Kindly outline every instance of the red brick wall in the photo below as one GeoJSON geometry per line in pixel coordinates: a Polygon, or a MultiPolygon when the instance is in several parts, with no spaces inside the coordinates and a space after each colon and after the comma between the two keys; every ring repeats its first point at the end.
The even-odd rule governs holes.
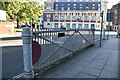
{"type": "Polygon", "coordinates": [[[47,22],[47,19],[50,19],[50,21],[53,21],[53,13],[44,13],[44,22],[47,22]],[[47,14],[50,14],[50,17],[47,17],[47,14]]]}

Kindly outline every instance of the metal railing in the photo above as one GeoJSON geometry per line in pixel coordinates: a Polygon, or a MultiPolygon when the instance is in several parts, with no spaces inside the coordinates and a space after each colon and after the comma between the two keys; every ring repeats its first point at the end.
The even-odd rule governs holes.
{"type": "Polygon", "coordinates": [[[55,63],[55,62],[60,60],[64,58],[77,52],[78,51],[83,49],[94,44],[94,30],[88,29],[71,29],[67,30],[61,29],[39,29],[37,30],[33,30],[33,41],[37,41],[41,46],[42,50],[42,55],[38,62],[33,66],[35,67],[33,67],[35,71],[37,71],[45,67],[50,65],[51,64],[55,63]],[[62,35],[62,37],[58,37],[60,36],[62,35]]]}
{"type": "MultiPolygon", "coordinates": [[[[31,51],[26,51],[30,53],[29,54],[24,52],[23,50],[24,54],[23,52],[24,55],[28,54],[29,56],[24,56],[24,62],[24,66],[26,66],[26,69],[24,69],[24,73],[21,74],[17,76],[13,77],[14,78],[18,78],[27,76],[27,78],[32,77],[33,77],[33,74],[38,73],[36,72],[41,71],[45,68],[52,64],[56,63],[56,62],[65,58],[72,55],[77,53],[86,48],[93,45],[96,39],[100,38],[98,37],[99,38],[95,38],[96,34],[95,36],[95,30],[93,29],[71,29],[67,30],[63,29],[41,29],[36,27],[31,29],[29,28],[25,28],[28,29],[28,32],[31,30],[32,34],[33,35],[26,36],[25,34],[23,37],[24,46],[27,45],[31,45],[31,42],[30,44],[26,43],[29,41],[26,39],[32,40],[30,41],[35,41],[39,43],[41,47],[41,51],[42,50],[40,59],[38,60],[36,64],[33,65],[33,67],[28,67],[30,66],[25,65],[26,62],[28,62],[28,65],[31,65],[31,51]],[[29,57],[29,61],[27,61],[27,59],[29,57]],[[27,38],[28,36],[29,38],[27,38]],[[27,71],[29,72],[26,72],[27,71]]],[[[32,50],[31,47],[28,47],[29,50],[32,50]]],[[[23,35],[24,33],[24,32],[27,33],[24,29],[23,32],[24,30],[23,35]]],[[[27,49],[22,49],[25,50],[27,49]]]]}

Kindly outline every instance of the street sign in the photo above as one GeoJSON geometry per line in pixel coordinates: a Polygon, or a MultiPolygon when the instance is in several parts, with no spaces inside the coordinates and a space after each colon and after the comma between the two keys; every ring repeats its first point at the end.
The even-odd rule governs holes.
{"type": "Polygon", "coordinates": [[[41,47],[39,43],[35,41],[32,41],[32,63],[33,65],[40,59],[41,55],[41,47]]]}

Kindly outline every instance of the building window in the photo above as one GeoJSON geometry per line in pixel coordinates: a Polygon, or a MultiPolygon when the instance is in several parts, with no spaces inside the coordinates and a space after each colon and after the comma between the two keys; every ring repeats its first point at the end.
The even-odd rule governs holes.
{"type": "Polygon", "coordinates": [[[85,5],[88,7],[88,4],[85,5]]]}
{"type": "Polygon", "coordinates": [[[73,5],[76,6],[76,4],[73,5]]]}
{"type": "MultiPolygon", "coordinates": [[[[91,29],[94,29],[95,28],[95,24],[91,24],[91,29]]],[[[97,28],[97,25],[96,26],[97,28]]]]}
{"type": "Polygon", "coordinates": [[[70,6],[70,4],[67,5],[70,6]]]}
{"type": "Polygon", "coordinates": [[[60,8],[63,10],[64,10],[64,7],[60,8]]]}
{"type": "Polygon", "coordinates": [[[70,20],[71,18],[71,17],[70,13],[67,13],[66,18],[66,20],[70,20]]]}
{"type": "Polygon", "coordinates": [[[72,28],[76,28],[76,24],[72,24],[72,28]]]}
{"type": "Polygon", "coordinates": [[[56,29],[57,27],[58,29],[58,23],[54,23],[56,29]]]}
{"type": "Polygon", "coordinates": [[[82,6],[82,4],[79,5],[82,6]]]}
{"type": "Polygon", "coordinates": [[[83,20],[83,17],[81,12],[79,16],[80,20],[83,20]]]}
{"type": "Polygon", "coordinates": [[[73,15],[74,16],[76,16],[75,12],[73,15]]]}
{"type": "Polygon", "coordinates": [[[50,17],[50,14],[45,15],[48,17],[50,17]]]}
{"type": "Polygon", "coordinates": [[[80,7],[80,10],[82,10],[82,7],[80,7]]]}
{"type": "Polygon", "coordinates": [[[55,5],[58,6],[58,4],[55,5]]]}
{"type": "Polygon", "coordinates": [[[50,22],[50,19],[47,19],[47,22],[50,22]]]}
{"type": "Polygon", "coordinates": [[[64,4],[61,5],[64,6],[64,4]]]}
{"type": "Polygon", "coordinates": [[[76,10],[76,7],[72,8],[75,10],[76,10]]]}
{"type": "Polygon", "coordinates": [[[92,16],[91,20],[94,21],[95,19],[95,17],[93,13],[92,16]]]}
{"type": "Polygon", "coordinates": [[[88,6],[87,8],[86,6],[86,10],[89,10],[88,6]]]}
{"type": "Polygon", "coordinates": [[[81,29],[82,29],[82,24],[78,24],[78,28],[81,29]]]}
{"type": "Polygon", "coordinates": [[[95,7],[92,7],[92,10],[95,10],[95,7]]]}
{"type": "Polygon", "coordinates": [[[100,4],[97,5],[100,7],[100,4]]]}
{"type": "Polygon", "coordinates": [[[86,13],[85,18],[84,20],[88,20],[88,15],[86,13]]]}
{"type": "Polygon", "coordinates": [[[58,10],[58,7],[55,7],[56,10],[58,10]]]}
{"type": "Polygon", "coordinates": [[[58,20],[58,16],[56,14],[55,19],[56,20],[58,20]]]}
{"type": "Polygon", "coordinates": [[[50,25],[50,23],[47,23],[47,25],[50,25]]]}
{"type": "Polygon", "coordinates": [[[70,7],[68,7],[67,10],[70,10],[70,7]]]}
{"type": "Polygon", "coordinates": [[[64,20],[64,16],[59,17],[62,19],[60,20],[64,20]]]}
{"type": "Polygon", "coordinates": [[[89,24],[85,24],[84,27],[86,29],[90,28],[89,27],[89,24]]]}
{"type": "Polygon", "coordinates": [[[66,23],[66,28],[69,29],[70,27],[70,23],[66,23]]]}
{"type": "Polygon", "coordinates": [[[92,6],[95,6],[95,4],[92,4],[92,6]]]}

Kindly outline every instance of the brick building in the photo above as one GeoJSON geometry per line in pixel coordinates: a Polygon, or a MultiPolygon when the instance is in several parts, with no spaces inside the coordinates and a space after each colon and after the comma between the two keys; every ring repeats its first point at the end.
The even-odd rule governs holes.
{"type": "MultiPolygon", "coordinates": [[[[65,27],[69,29],[70,28],[75,28],[86,29],[90,29],[91,27],[95,27],[95,29],[99,30],[101,26],[101,19],[100,15],[102,8],[103,8],[105,15],[104,13],[105,18],[106,16],[106,5],[100,0],[50,0],[52,1],[48,0],[50,1],[46,2],[46,5],[44,13],[44,28],[58,28],[65,27]],[[102,7],[101,9],[101,5],[103,5],[105,5],[105,7],[103,6],[102,7]]],[[[105,20],[106,18],[105,19],[104,17],[104,21],[107,21],[105,20]]]]}
{"type": "Polygon", "coordinates": [[[113,30],[117,30],[118,28],[119,25],[120,27],[120,2],[117,3],[119,4],[113,5],[112,10],[112,12],[114,13],[113,26],[114,24],[113,29],[113,30]]]}

